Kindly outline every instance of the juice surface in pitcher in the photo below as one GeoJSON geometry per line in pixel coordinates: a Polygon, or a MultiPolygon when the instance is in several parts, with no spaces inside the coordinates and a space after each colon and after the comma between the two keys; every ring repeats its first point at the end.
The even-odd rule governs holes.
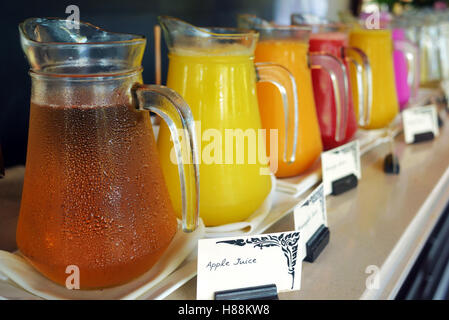
{"type": "MultiPolygon", "coordinates": [[[[358,29],[351,31],[349,40],[351,46],[356,47],[364,51],[368,57],[371,66],[372,74],[372,106],[369,124],[362,127],[366,129],[376,129],[386,127],[395,117],[398,113],[399,107],[396,89],[393,60],[393,45],[391,31],[387,30],[368,30],[358,29]]],[[[358,96],[356,91],[353,91],[354,104],[358,106],[358,96]]],[[[355,70],[351,67],[351,80],[355,84],[355,70]]],[[[357,119],[358,117],[358,110],[356,107],[357,119]]]]}
{"type": "MultiPolygon", "coordinates": [[[[276,173],[276,177],[284,177],[295,176],[302,173],[312,165],[320,155],[322,150],[322,144],[315,106],[311,75],[307,60],[308,52],[308,43],[288,39],[290,40],[264,40],[259,42],[256,47],[255,58],[255,62],[270,62],[277,63],[288,69],[294,77],[296,81],[298,93],[298,114],[299,118],[298,139],[298,145],[296,153],[296,159],[294,163],[289,164],[283,160],[285,144],[285,136],[284,115],[281,97],[275,86],[269,83],[257,83],[258,90],[259,106],[263,127],[268,130],[273,129],[278,129],[279,160],[278,169],[276,173]]],[[[294,128],[290,126],[288,136],[292,138],[294,128]]],[[[290,110],[289,117],[293,118],[293,110],[290,110]]],[[[267,146],[271,143],[269,137],[267,139],[267,146]]]]}
{"type": "Polygon", "coordinates": [[[77,265],[80,271],[80,285],[82,289],[95,288],[120,284],[130,280],[150,269],[168,246],[177,229],[176,219],[158,160],[157,150],[148,113],[135,111],[134,107],[124,104],[100,106],[41,105],[32,102],[31,107],[28,148],[24,186],[17,232],[17,243],[22,254],[43,274],[63,286],[68,276],[65,272],[67,265],[77,265]]]}
{"type": "MultiPolygon", "coordinates": [[[[200,190],[200,214],[206,226],[216,226],[245,220],[261,205],[271,190],[271,176],[261,174],[261,169],[268,169],[268,165],[259,160],[259,154],[266,158],[265,141],[249,141],[246,137],[244,142],[235,139],[232,145],[226,144],[226,130],[235,129],[246,131],[248,129],[256,135],[261,125],[255,86],[256,76],[252,56],[239,52],[239,47],[235,45],[235,49],[224,55],[214,52],[212,48],[203,52],[190,52],[179,49],[169,55],[169,65],[167,86],[179,92],[189,105],[196,123],[197,131],[201,136],[197,136],[201,152],[200,175],[201,179],[200,190]],[[235,155],[243,149],[243,162],[239,163],[235,155]],[[231,161],[225,161],[231,149],[231,161]]],[[[177,166],[170,159],[170,151],[172,147],[168,127],[162,123],[158,138],[158,146],[164,173],[175,209],[179,214],[181,202],[180,198],[178,172],[177,166]]]]}
{"type": "MultiPolygon", "coordinates": [[[[346,130],[343,140],[337,142],[335,137],[336,127],[336,107],[332,83],[328,73],[320,69],[312,69],[312,75],[314,94],[323,145],[325,150],[332,149],[349,141],[353,136],[357,129],[357,122],[355,116],[354,106],[352,96],[348,94],[348,116],[346,130]]],[[[309,42],[310,46],[310,52],[315,52],[328,53],[341,59],[343,50],[348,44],[347,36],[343,33],[333,32],[319,33],[311,34],[309,42]]],[[[349,66],[347,62],[343,61],[345,65],[348,78],[350,80],[349,66]]],[[[352,88],[349,80],[349,92],[352,93],[352,88]]]]}

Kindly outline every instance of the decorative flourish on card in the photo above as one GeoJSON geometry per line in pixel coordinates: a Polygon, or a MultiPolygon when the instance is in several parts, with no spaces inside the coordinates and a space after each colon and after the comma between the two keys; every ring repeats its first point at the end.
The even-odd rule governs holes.
{"type": "Polygon", "coordinates": [[[255,249],[256,247],[261,249],[271,247],[279,247],[282,251],[287,260],[288,273],[292,276],[292,284],[291,288],[293,289],[294,285],[295,273],[295,268],[297,259],[298,251],[298,244],[300,237],[300,232],[291,232],[289,233],[283,233],[278,236],[266,235],[268,236],[255,237],[248,239],[240,239],[219,241],[215,243],[224,243],[238,246],[253,245],[255,249]]]}
{"type": "Polygon", "coordinates": [[[313,192],[308,200],[304,202],[305,203],[301,206],[305,207],[317,202],[318,200],[322,208],[326,208],[325,207],[323,192],[323,186],[321,183],[318,188],[317,186],[316,192],[313,192]]]}

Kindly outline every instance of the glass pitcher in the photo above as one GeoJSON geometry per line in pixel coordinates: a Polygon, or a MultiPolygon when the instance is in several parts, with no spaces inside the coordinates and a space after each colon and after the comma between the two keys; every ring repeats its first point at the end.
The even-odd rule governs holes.
{"type": "MultiPolygon", "coordinates": [[[[254,65],[254,50],[258,37],[257,32],[237,29],[207,28],[199,28],[172,17],[159,17],[169,51],[169,62],[167,86],[179,92],[189,104],[197,124],[201,155],[200,171],[201,177],[201,191],[200,214],[206,226],[217,226],[242,221],[249,217],[265,200],[271,189],[271,180],[266,153],[264,136],[268,136],[272,133],[259,134],[262,129],[256,93],[256,81],[269,81],[276,84],[282,94],[285,108],[291,110],[295,109],[295,102],[291,94],[295,84],[289,72],[284,68],[272,64],[254,65]]],[[[171,142],[166,126],[162,124],[158,138],[158,146],[160,151],[161,161],[175,208],[180,208],[177,168],[170,159],[171,142]]],[[[294,126],[294,119],[286,119],[287,126],[294,126]]],[[[275,160],[269,165],[274,172],[275,160]]]]}
{"type": "Polygon", "coordinates": [[[449,12],[448,8],[443,10],[435,10],[433,15],[434,15],[438,30],[438,43],[439,53],[441,72],[441,80],[449,80],[449,12]]]}
{"type": "MultiPolygon", "coordinates": [[[[286,177],[295,176],[302,173],[310,167],[320,155],[322,150],[322,142],[326,143],[325,147],[330,147],[327,137],[339,144],[347,139],[348,107],[348,81],[344,64],[335,56],[327,52],[309,52],[309,41],[311,30],[310,26],[276,26],[262,19],[252,15],[238,15],[239,26],[254,29],[261,33],[261,39],[257,45],[255,57],[256,62],[273,61],[285,67],[293,74],[297,86],[299,122],[297,136],[297,146],[295,162],[291,163],[281,161],[277,175],[279,177],[286,177]],[[327,91],[315,96],[311,73],[317,71],[323,76],[321,84],[327,91]],[[326,114],[321,113],[323,104],[334,106],[330,110],[326,110],[326,114]],[[321,133],[319,124],[323,124],[321,133]]],[[[267,128],[279,128],[282,133],[282,123],[278,121],[280,115],[272,116],[278,113],[282,114],[282,108],[278,108],[279,100],[272,85],[266,84],[259,84],[258,90],[263,126],[267,128]]],[[[283,152],[282,137],[279,141],[280,148],[278,152],[283,152]]]]}
{"type": "Polygon", "coordinates": [[[80,22],[80,29],[68,29],[65,20],[49,18],[31,18],[19,25],[22,46],[31,67],[32,90],[28,147],[25,176],[17,234],[17,244],[21,252],[34,267],[51,280],[64,285],[67,277],[66,268],[71,265],[79,267],[80,287],[84,289],[113,286],[124,283],[142,274],[154,265],[169,245],[177,230],[177,220],[163,175],[151,123],[149,110],[161,116],[173,132],[178,128],[185,128],[189,134],[186,141],[182,143],[175,139],[179,158],[184,150],[192,158],[191,165],[179,166],[183,200],[183,229],[188,232],[196,229],[198,212],[199,184],[194,123],[188,105],[172,90],[161,86],[141,84],[141,62],[146,42],[143,36],[107,32],[90,24],[80,22]]]}
{"type": "Polygon", "coordinates": [[[417,46],[406,38],[405,30],[399,27],[394,27],[392,30],[392,34],[394,46],[393,59],[394,61],[395,77],[397,92],[400,109],[401,110],[405,109],[409,101],[416,99],[418,93],[420,78],[420,69],[419,52],[417,46]]]}
{"type": "Polygon", "coordinates": [[[432,10],[411,10],[404,13],[400,19],[408,38],[417,45],[419,49],[420,69],[420,85],[424,87],[436,87],[443,76],[442,71],[441,46],[445,41],[440,32],[439,22],[439,18],[435,16],[435,12],[432,10]]]}
{"type": "Polygon", "coordinates": [[[445,20],[443,20],[440,24],[440,37],[441,35],[440,44],[440,53],[441,63],[442,75],[442,79],[447,80],[449,79],[449,14],[447,11],[446,13],[445,20]]]}
{"type": "MultiPolygon", "coordinates": [[[[349,32],[349,45],[360,49],[365,53],[369,60],[371,70],[369,79],[372,85],[372,93],[369,99],[369,106],[370,114],[365,115],[364,124],[360,126],[365,129],[375,129],[387,127],[399,112],[399,106],[395,80],[393,60],[393,44],[392,35],[390,30],[379,30],[358,28],[356,27],[349,32]]],[[[361,98],[355,90],[353,96],[354,101],[357,105],[361,98]]],[[[351,68],[351,76],[355,83],[357,75],[354,68],[351,68]]],[[[352,58],[358,59],[357,56],[352,58]]]]}
{"type": "Polygon", "coordinates": [[[357,130],[359,121],[356,117],[352,94],[353,90],[358,90],[358,94],[361,98],[357,107],[360,115],[361,115],[360,124],[363,124],[364,115],[370,113],[368,101],[371,89],[370,84],[366,79],[370,71],[370,67],[368,59],[366,55],[362,50],[349,46],[348,33],[348,27],[342,24],[334,23],[326,23],[322,22],[314,23],[312,19],[306,20],[301,14],[292,14],[292,24],[299,25],[308,26],[312,28],[312,33],[309,42],[309,52],[324,53],[332,55],[342,63],[346,77],[345,81],[347,110],[347,124],[345,134],[341,140],[336,140],[335,125],[336,121],[330,121],[337,118],[334,115],[338,107],[335,102],[335,98],[328,97],[333,94],[330,84],[329,76],[321,70],[317,69],[312,69],[312,74],[313,86],[321,133],[324,149],[328,150],[336,147],[348,142],[354,135],[357,130]],[[354,65],[357,74],[356,83],[351,83],[350,70],[350,65],[354,65]],[[351,54],[360,57],[361,64],[350,56],[351,54]]]}

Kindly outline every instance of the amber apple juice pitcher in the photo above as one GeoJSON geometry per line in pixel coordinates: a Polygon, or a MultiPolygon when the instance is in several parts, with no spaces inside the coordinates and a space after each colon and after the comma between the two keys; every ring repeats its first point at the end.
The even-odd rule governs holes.
{"type": "MultiPolygon", "coordinates": [[[[64,285],[67,277],[66,269],[69,265],[78,267],[80,288],[85,289],[113,286],[124,283],[142,274],[155,264],[169,245],[177,230],[177,220],[163,176],[149,114],[149,109],[163,118],[174,133],[179,128],[185,128],[191,133],[183,144],[175,138],[178,155],[187,150],[193,163],[197,163],[193,120],[187,104],[172,90],[161,86],[141,84],[141,63],[146,41],[143,37],[127,34],[110,33],[86,23],[80,23],[80,29],[69,29],[64,19],[31,18],[20,24],[21,44],[31,66],[32,89],[28,147],[25,177],[17,233],[17,243],[21,253],[34,267],[51,280],[64,285]]],[[[197,165],[180,165],[180,175],[183,201],[183,230],[192,232],[197,226],[199,178],[197,165]]]]}

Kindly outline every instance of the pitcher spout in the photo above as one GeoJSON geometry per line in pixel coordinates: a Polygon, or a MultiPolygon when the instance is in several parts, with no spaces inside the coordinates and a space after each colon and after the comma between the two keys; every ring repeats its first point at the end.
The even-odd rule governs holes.
{"type": "Polygon", "coordinates": [[[159,16],[158,19],[164,34],[164,37],[168,48],[171,53],[183,53],[194,54],[198,52],[202,53],[207,52],[208,55],[216,55],[237,53],[242,54],[246,52],[251,55],[254,53],[255,48],[258,38],[258,32],[251,30],[245,30],[234,28],[208,28],[198,27],[173,17],[167,16],[159,16]]]}

